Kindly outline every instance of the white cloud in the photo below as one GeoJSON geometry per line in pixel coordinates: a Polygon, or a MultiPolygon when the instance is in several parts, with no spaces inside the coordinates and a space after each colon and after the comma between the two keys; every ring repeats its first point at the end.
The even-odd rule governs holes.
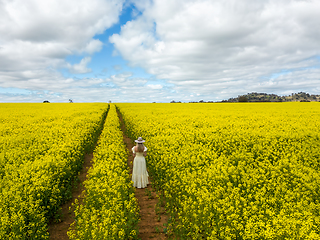
{"type": "MultiPolygon", "coordinates": [[[[101,50],[103,43],[98,39],[92,38],[97,34],[99,34],[117,22],[122,9],[123,1],[115,0],[108,1],[100,0],[90,0],[64,1],[60,0],[34,1],[11,0],[13,1],[0,1],[0,91],[0,102],[41,102],[46,99],[52,102],[68,102],[69,98],[77,102],[113,101],[118,102],[144,100],[142,101],[156,100],[165,95],[165,90],[145,88],[148,79],[136,77],[130,72],[124,72],[105,78],[65,78],[57,69],[66,68],[73,74],[86,73],[92,71],[87,65],[92,62],[95,53],[101,50]],[[78,63],[72,65],[64,60],[69,55],[83,55],[82,60],[78,63]]],[[[123,66],[113,65],[120,72],[123,66]]]]}
{"type": "Polygon", "coordinates": [[[79,74],[88,73],[92,71],[90,68],[87,68],[87,64],[91,61],[91,58],[90,57],[86,57],[82,59],[79,64],[69,65],[69,67],[68,67],[70,72],[72,73],[79,74]]]}
{"type": "Polygon", "coordinates": [[[221,92],[244,94],[246,90],[259,91],[252,86],[255,86],[263,91],[273,90],[279,93],[289,90],[297,90],[296,85],[302,90],[310,91],[320,84],[320,81],[317,68],[306,72],[305,68],[319,66],[320,44],[319,46],[320,28],[315,27],[320,21],[320,2],[315,0],[305,1],[298,0],[242,1],[226,0],[228,1],[194,0],[156,0],[152,2],[146,1],[134,1],[142,14],[136,19],[126,23],[119,34],[114,34],[110,39],[119,53],[134,66],[142,67],[159,78],[175,84],[175,89],[181,91],[191,91],[196,87],[202,95],[217,94],[224,97],[221,92]],[[283,84],[281,78],[276,80],[277,84],[269,84],[272,74],[280,72],[284,69],[290,71],[290,80],[283,84]]]}
{"type": "Polygon", "coordinates": [[[40,88],[42,83],[52,87],[52,82],[46,82],[54,76],[61,77],[56,69],[68,68],[75,73],[86,73],[90,71],[86,66],[90,61],[90,57],[84,57],[80,63],[72,66],[65,61],[66,56],[77,54],[90,55],[101,50],[103,45],[101,41],[92,37],[101,33],[114,24],[118,22],[119,14],[121,13],[124,0],[113,0],[109,1],[99,0],[48,0],[44,1],[38,0],[12,0],[8,1],[0,1],[0,73],[0,87],[5,87],[9,85],[16,85],[17,81],[21,82],[24,81],[29,83],[32,80],[40,85],[33,84],[35,89],[40,88]]]}
{"type": "Polygon", "coordinates": [[[19,39],[32,42],[55,41],[62,41],[72,43],[76,43],[75,48],[87,43],[96,33],[101,33],[107,28],[111,26],[118,21],[118,15],[122,8],[123,1],[112,1],[94,0],[90,1],[80,0],[71,0],[67,1],[57,0],[48,0],[44,1],[38,0],[30,0],[26,1],[20,0],[2,1],[1,8],[1,13],[3,13],[1,20],[1,36],[6,39],[19,39]]]}
{"type": "Polygon", "coordinates": [[[161,89],[164,87],[162,85],[158,84],[149,84],[146,86],[152,89],[161,89]]]}
{"type": "Polygon", "coordinates": [[[85,52],[91,54],[96,53],[94,52],[99,52],[102,48],[103,44],[100,40],[96,39],[92,39],[92,40],[89,41],[91,42],[88,42],[83,50],[83,52],[85,52]]]}
{"type": "MultiPolygon", "coordinates": [[[[48,99],[51,102],[68,102],[70,98],[75,102],[107,102],[110,100],[114,102],[165,102],[173,99],[177,96],[170,92],[164,87],[148,87],[152,85],[156,86],[158,84],[148,84],[149,79],[139,78],[132,78],[132,73],[122,73],[104,79],[100,78],[92,78],[74,79],[70,78],[66,79],[57,75],[52,77],[52,79],[36,80],[32,79],[27,81],[23,81],[19,87],[26,90],[19,94],[6,93],[4,88],[0,93],[0,102],[41,102],[48,99]],[[49,84],[51,91],[47,91],[49,84]],[[36,88],[36,91],[32,90],[36,88]]],[[[7,88],[13,88],[13,85],[6,85],[7,88]]]]}
{"type": "Polygon", "coordinates": [[[271,0],[267,1],[201,0],[71,0],[67,1],[57,0],[6,0],[0,2],[0,88],[1,92],[0,101],[39,101],[46,97],[54,101],[68,101],[69,97],[77,101],[172,101],[220,100],[253,91],[283,94],[300,91],[319,93],[320,79],[320,44],[320,28],[316,27],[320,21],[320,2],[316,0],[271,0]],[[129,62],[127,66],[120,58],[105,59],[99,53],[108,43],[96,37],[117,23],[123,7],[131,4],[135,6],[132,11],[133,18],[121,27],[121,32],[110,37],[116,52],[129,62]],[[70,78],[62,76],[60,69],[67,70],[74,74],[93,72],[94,78],[70,78]],[[72,65],[64,59],[72,54],[83,59],[72,65]],[[141,67],[155,76],[148,78],[146,74],[129,68],[133,66],[141,67]],[[25,90],[16,94],[5,93],[5,89],[18,87],[25,90]],[[106,69],[116,70],[117,74],[110,76],[106,75],[106,69]],[[95,73],[97,63],[102,70],[95,73]]]}

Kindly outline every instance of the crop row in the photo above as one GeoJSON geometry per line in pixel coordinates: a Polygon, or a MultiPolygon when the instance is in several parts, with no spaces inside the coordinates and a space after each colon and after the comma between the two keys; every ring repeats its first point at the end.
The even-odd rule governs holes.
{"type": "Polygon", "coordinates": [[[124,119],[129,134],[133,138],[144,137],[148,148],[148,169],[153,177],[153,182],[163,193],[166,200],[166,210],[170,216],[168,224],[168,232],[182,239],[320,239],[320,140],[320,105],[316,103],[297,103],[197,104],[130,104],[122,103],[117,105],[124,119]]]}
{"type": "Polygon", "coordinates": [[[0,239],[48,239],[49,235],[47,231],[49,219],[54,218],[62,203],[71,198],[71,190],[74,180],[82,166],[85,152],[90,151],[93,147],[100,132],[108,109],[108,104],[0,104],[0,123],[0,210],[0,239]]]}
{"type": "Polygon", "coordinates": [[[139,211],[136,198],[134,196],[134,189],[129,175],[129,171],[127,161],[127,153],[123,141],[123,136],[120,129],[120,125],[115,106],[112,103],[101,135],[94,153],[93,166],[89,171],[88,178],[84,183],[85,187],[85,197],[82,203],[77,202],[75,205],[75,212],[76,220],[72,225],[68,233],[69,237],[74,240],[109,239],[137,239],[138,232],[137,225],[139,218],[139,211]]]}

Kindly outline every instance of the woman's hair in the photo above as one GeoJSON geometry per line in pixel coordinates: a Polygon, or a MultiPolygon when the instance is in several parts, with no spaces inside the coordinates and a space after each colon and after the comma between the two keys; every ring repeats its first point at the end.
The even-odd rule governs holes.
{"type": "Polygon", "coordinates": [[[144,147],[143,143],[138,143],[137,146],[137,152],[143,152],[144,151],[144,147]]]}

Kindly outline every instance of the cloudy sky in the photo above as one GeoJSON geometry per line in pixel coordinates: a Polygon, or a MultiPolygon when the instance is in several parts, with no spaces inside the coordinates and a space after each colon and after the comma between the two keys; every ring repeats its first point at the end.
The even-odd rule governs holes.
{"type": "Polygon", "coordinates": [[[284,95],[302,91],[312,94],[320,94],[320,0],[136,0],[0,0],[0,102],[41,102],[46,99],[52,102],[68,102],[69,98],[76,102],[132,102],[209,101],[218,101],[251,92],[263,92],[284,95]]]}

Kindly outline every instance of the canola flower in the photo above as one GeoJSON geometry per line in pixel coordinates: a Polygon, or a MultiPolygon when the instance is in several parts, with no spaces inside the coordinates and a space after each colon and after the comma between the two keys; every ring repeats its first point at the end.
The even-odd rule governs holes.
{"type": "Polygon", "coordinates": [[[94,152],[93,166],[88,173],[88,179],[84,182],[85,188],[85,197],[81,205],[78,201],[75,205],[75,221],[70,228],[68,232],[69,238],[75,240],[88,240],[95,239],[99,240],[108,239],[137,239],[138,233],[137,228],[137,224],[139,220],[139,210],[134,193],[133,184],[129,176],[129,171],[127,163],[127,153],[123,141],[123,136],[116,110],[115,105],[111,104],[98,144],[94,152]]]}
{"type": "Polygon", "coordinates": [[[117,105],[124,119],[130,137],[134,139],[142,135],[148,142],[148,170],[153,177],[153,181],[164,194],[166,201],[166,209],[170,216],[168,224],[168,232],[181,239],[320,239],[320,140],[320,103],[268,103],[202,104],[145,104],[119,103],[117,105]]]}
{"type": "Polygon", "coordinates": [[[108,104],[98,103],[87,104],[83,103],[79,104],[41,104],[37,103],[33,104],[11,104],[0,104],[0,214],[0,239],[48,239],[47,224],[50,219],[54,218],[62,203],[71,198],[72,183],[80,170],[83,162],[85,152],[92,150],[102,128],[105,116],[108,108],[108,104]]]}

